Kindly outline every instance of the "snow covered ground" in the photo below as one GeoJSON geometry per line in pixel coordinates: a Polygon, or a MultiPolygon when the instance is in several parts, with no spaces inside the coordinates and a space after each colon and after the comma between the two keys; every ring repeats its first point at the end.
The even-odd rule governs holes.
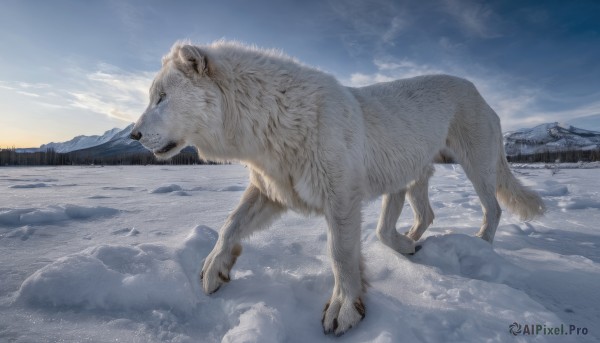
{"type": "MultiPolygon", "coordinates": [[[[325,220],[288,213],[269,230],[259,232],[243,245],[245,250],[232,271],[232,281],[210,297],[200,291],[198,275],[202,262],[216,240],[219,227],[236,204],[247,182],[247,172],[241,165],[179,167],[171,166],[123,167],[0,168],[0,342],[474,342],[597,342],[600,338],[600,175],[600,169],[570,169],[516,168],[519,178],[542,194],[549,210],[545,217],[525,224],[505,212],[493,247],[473,236],[482,220],[478,199],[461,169],[451,165],[438,166],[429,190],[437,219],[422,240],[423,249],[411,257],[401,256],[378,242],[374,231],[380,208],[379,199],[364,205],[363,248],[370,285],[365,301],[367,316],[359,325],[340,338],[323,335],[319,318],[332,289],[333,280],[326,248],[325,220]],[[522,335],[532,324],[569,331],[571,324],[580,329],[580,335],[522,335]],[[509,332],[509,325],[522,331],[515,337],[509,332]]],[[[406,231],[412,223],[411,209],[406,206],[398,224],[399,231],[406,231]]]]}

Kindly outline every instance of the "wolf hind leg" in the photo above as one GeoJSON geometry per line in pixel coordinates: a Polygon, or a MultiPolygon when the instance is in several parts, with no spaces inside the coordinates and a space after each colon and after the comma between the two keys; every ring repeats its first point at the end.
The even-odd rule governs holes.
{"type": "Polygon", "coordinates": [[[421,178],[409,186],[407,193],[407,197],[413,211],[414,219],[414,223],[413,225],[407,234],[407,236],[415,241],[419,240],[424,233],[434,220],[434,214],[428,195],[428,183],[429,179],[433,174],[434,170],[434,166],[429,166],[421,178]]]}
{"type": "Polygon", "coordinates": [[[401,191],[383,196],[382,209],[376,231],[378,237],[381,242],[399,253],[410,254],[415,252],[415,244],[412,239],[402,234],[399,234],[396,229],[396,223],[401,213],[405,198],[406,190],[401,190],[401,191]]]}

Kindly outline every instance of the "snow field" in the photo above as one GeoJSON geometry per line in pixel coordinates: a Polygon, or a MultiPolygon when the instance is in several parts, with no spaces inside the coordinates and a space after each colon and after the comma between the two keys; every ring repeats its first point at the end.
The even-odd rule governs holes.
{"type": "MultiPolygon", "coordinates": [[[[550,210],[543,219],[524,224],[505,211],[493,247],[473,236],[482,221],[479,202],[460,167],[438,166],[429,191],[436,218],[421,243],[424,247],[412,257],[401,256],[378,242],[374,232],[380,208],[380,200],[365,203],[362,242],[370,287],[364,300],[368,316],[341,339],[323,335],[320,322],[322,308],[330,295],[333,283],[326,247],[325,220],[289,213],[273,225],[245,242],[243,252],[231,274],[232,281],[212,296],[203,295],[198,281],[202,262],[216,241],[218,228],[237,203],[247,181],[247,172],[242,166],[59,168],[0,168],[0,273],[4,276],[0,284],[0,341],[137,342],[488,342],[595,342],[600,336],[600,296],[596,290],[600,280],[600,236],[596,230],[600,215],[600,186],[596,181],[599,169],[566,169],[554,174],[544,169],[517,169],[516,176],[541,193],[550,210]],[[512,322],[549,325],[572,324],[589,329],[587,336],[512,336],[508,330],[512,322]],[[36,178],[73,186],[22,188],[12,186],[35,183],[36,178]]],[[[397,226],[401,233],[411,227],[411,209],[406,206],[397,226]]]]}

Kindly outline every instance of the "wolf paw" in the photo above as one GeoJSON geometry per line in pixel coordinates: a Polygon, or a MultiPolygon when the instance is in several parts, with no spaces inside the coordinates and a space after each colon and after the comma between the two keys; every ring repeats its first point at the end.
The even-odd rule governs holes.
{"type": "Polygon", "coordinates": [[[338,337],[360,322],[365,316],[365,307],[360,297],[355,300],[348,298],[332,298],[326,305],[323,314],[322,323],[325,334],[333,333],[338,337]]]}
{"type": "Polygon", "coordinates": [[[415,246],[416,244],[414,240],[404,234],[400,234],[394,231],[393,234],[387,235],[383,237],[380,237],[380,241],[397,252],[403,254],[411,254],[415,253],[415,246]]]}
{"type": "Polygon", "coordinates": [[[215,292],[225,283],[230,282],[229,273],[235,263],[237,258],[241,253],[242,249],[241,245],[237,244],[229,251],[219,250],[215,249],[209,254],[205,260],[201,275],[202,287],[205,293],[210,295],[215,292]]]}
{"type": "Polygon", "coordinates": [[[405,236],[415,241],[417,241],[420,239],[421,235],[418,230],[413,227],[409,231],[405,233],[405,236]]]}

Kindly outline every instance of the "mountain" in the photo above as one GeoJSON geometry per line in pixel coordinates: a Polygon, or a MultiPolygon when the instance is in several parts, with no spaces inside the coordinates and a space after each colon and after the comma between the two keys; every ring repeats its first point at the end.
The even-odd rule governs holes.
{"type": "Polygon", "coordinates": [[[505,149],[508,156],[524,155],[528,155],[547,152],[557,152],[577,150],[600,150],[600,132],[585,130],[566,124],[554,123],[542,124],[530,129],[522,129],[510,132],[504,134],[505,149]]]}
{"type": "Polygon", "coordinates": [[[116,165],[125,165],[170,164],[197,164],[214,163],[201,160],[196,150],[191,147],[187,147],[178,154],[168,161],[157,160],[153,153],[145,148],[137,141],[130,139],[130,134],[134,124],[132,124],[123,129],[111,129],[101,136],[79,136],[69,141],[61,143],[51,143],[43,145],[39,148],[7,150],[0,150],[0,165],[116,165]]]}
{"type": "MultiPolygon", "coordinates": [[[[131,124],[127,127],[117,132],[109,141],[88,148],[72,151],[76,154],[82,156],[88,156],[97,158],[124,157],[138,154],[139,155],[152,155],[152,153],[141,145],[138,141],[130,139],[129,136],[134,125],[135,124],[131,124]]],[[[187,147],[181,152],[196,154],[196,150],[191,147],[187,147]]]]}
{"type": "MultiPolygon", "coordinates": [[[[42,145],[38,148],[17,149],[17,153],[24,153],[45,152],[52,148],[55,152],[62,153],[71,153],[77,156],[94,159],[95,158],[116,158],[125,157],[133,155],[143,155],[152,156],[151,152],[145,148],[137,141],[130,139],[129,136],[134,125],[133,123],[123,129],[115,128],[107,131],[101,136],[96,135],[92,136],[78,136],[68,141],[57,143],[54,142],[42,145]]],[[[196,155],[196,151],[191,147],[186,147],[182,152],[196,155]]]]}
{"type": "Polygon", "coordinates": [[[138,153],[149,153],[149,151],[142,146],[140,142],[130,139],[129,136],[134,125],[133,123],[123,129],[115,129],[119,130],[112,136],[110,140],[103,142],[99,144],[81,149],[77,149],[75,153],[98,157],[102,157],[124,155],[128,155],[138,153]]]}
{"type": "Polygon", "coordinates": [[[114,128],[105,132],[103,135],[97,135],[87,136],[81,135],[65,142],[53,142],[41,145],[39,148],[33,148],[17,149],[17,152],[44,152],[51,149],[59,153],[66,153],[91,147],[97,146],[110,141],[125,130],[131,130],[133,123],[125,129],[114,128]]]}
{"type": "Polygon", "coordinates": [[[95,146],[102,144],[111,140],[118,134],[123,131],[118,128],[114,128],[107,131],[102,135],[82,136],[84,135],[78,136],[69,141],[60,143],[54,143],[54,142],[42,145],[39,149],[43,151],[50,149],[60,153],[64,153],[83,149],[95,146]]]}

